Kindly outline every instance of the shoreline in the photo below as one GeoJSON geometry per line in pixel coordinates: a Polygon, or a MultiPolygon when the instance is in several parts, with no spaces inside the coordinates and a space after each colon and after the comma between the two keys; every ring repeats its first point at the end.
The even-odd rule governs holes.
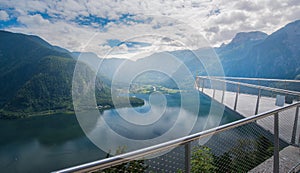
{"type": "MultiPolygon", "coordinates": [[[[16,112],[4,111],[0,110],[0,120],[13,120],[24,119],[34,117],[44,116],[58,114],[68,114],[72,115],[73,113],[75,116],[75,110],[65,110],[56,109],[52,110],[49,110],[36,112],[28,113],[29,114],[23,113],[23,115],[19,115],[17,116],[13,114],[18,114],[18,112],[16,112]]],[[[117,107],[119,108],[134,107],[139,107],[144,106],[145,103],[143,99],[140,100],[143,100],[143,104],[137,104],[139,103],[128,105],[122,105],[121,107],[117,107]]],[[[95,108],[101,112],[106,110],[115,109],[115,106],[107,105],[105,105],[100,108],[95,108]]],[[[84,111],[89,109],[83,109],[79,111],[84,111]]]]}

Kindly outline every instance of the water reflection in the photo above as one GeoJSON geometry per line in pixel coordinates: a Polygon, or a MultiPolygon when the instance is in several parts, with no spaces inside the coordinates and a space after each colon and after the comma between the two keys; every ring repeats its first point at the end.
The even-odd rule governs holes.
{"type": "MultiPolygon", "coordinates": [[[[201,103],[199,111],[191,110],[189,105],[182,106],[180,102],[181,98],[176,95],[165,95],[167,102],[167,106],[164,110],[160,118],[155,117],[157,112],[161,112],[162,109],[158,105],[150,106],[148,95],[139,95],[138,98],[144,98],[146,103],[144,106],[137,108],[123,108],[108,110],[99,115],[95,121],[92,121],[95,126],[92,130],[87,133],[90,139],[100,148],[104,151],[113,154],[121,147],[126,147],[126,151],[131,151],[150,146],[185,136],[189,134],[201,131],[205,129],[215,127],[219,125],[222,119],[223,123],[237,119],[237,117],[227,118],[231,116],[225,110],[225,114],[221,114],[223,106],[215,107],[211,110],[211,101],[203,96],[200,96],[201,103]],[[155,120],[149,118],[152,123],[136,124],[134,120],[137,116],[132,116],[136,110],[139,112],[146,112],[146,114],[140,114],[141,118],[147,119],[147,116],[153,116],[155,120]],[[126,117],[118,115],[121,113],[126,115],[126,117]],[[161,109],[157,111],[154,109],[161,109]]],[[[92,117],[96,115],[88,115],[92,117]]],[[[88,126],[88,124],[84,124],[84,126],[88,126]]],[[[215,102],[214,106],[218,105],[215,102]]]]}
{"type": "Polygon", "coordinates": [[[105,157],[106,153],[100,150],[87,139],[81,129],[76,119],[76,115],[62,114],[55,114],[57,115],[35,117],[17,120],[0,120],[0,125],[1,129],[0,134],[0,168],[1,172],[48,172],[77,164],[81,164],[86,162],[91,161],[105,157]]]}

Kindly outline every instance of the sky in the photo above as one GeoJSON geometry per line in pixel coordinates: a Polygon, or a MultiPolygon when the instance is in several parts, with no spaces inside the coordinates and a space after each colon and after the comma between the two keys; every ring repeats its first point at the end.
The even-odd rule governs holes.
{"type": "Polygon", "coordinates": [[[300,18],[300,0],[228,0],[224,1],[204,0],[152,0],[148,1],[142,0],[47,0],[40,1],[34,0],[0,0],[0,29],[15,32],[37,35],[44,39],[50,43],[67,49],[71,51],[89,51],[94,52],[100,56],[106,56],[110,50],[118,46],[118,51],[114,50],[116,54],[122,54],[123,51],[134,53],[133,48],[141,50],[151,47],[152,50],[156,50],[153,45],[162,45],[162,41],[167,42],[170,46],[164,46],[166,50],[176,49],[178,42],[169,34],[193,37],[194,32],[200,33],[210,46],[218,46],[224,43],[228,43],[238,32],[261,31],[270,34],[288,23],[296,20],[300,18]],[[147,36],[143,37],[143,35],[160,35],[160,37],[147,36]],[[119,45],[125,40],[130,40],[125,44],[119,45]],[[159,43],[154,43],[159,39],[159,43]]]}

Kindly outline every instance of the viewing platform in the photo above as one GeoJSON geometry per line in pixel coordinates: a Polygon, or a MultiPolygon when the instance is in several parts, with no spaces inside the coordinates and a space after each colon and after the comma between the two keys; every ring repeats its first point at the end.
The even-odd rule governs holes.
{"type": "MultiPolygon", "coordinates": [[[[236,81],[228,80],[225,78],[217,78],[197,77],[198,82],[197,89],[204,94],[224,105],[228,108],[240,114],[245,117],[249,117],[261,113],[287,106],[300,100],[300,92],[251,84],[244,82],[247,80],[251,82],[254,79],[248,78],[229,78],[236,81]],[[240,79],[243,82],[235,82],[240,79]],[[291,100],[286,100],[287,98],[291,100]]],[[[300,171],[300,150],[299,146],[300,140],[300,128],[299,107],[295,107],[281,112],[282,116],[278,116],[279,130],[279,138],[293,145],[287,147],[280,151],[279,165],[279,172],[300,171]]],[[[273,157],[272,157],[250,171],[254,173],[272,172],[273,168],[273,157]]],[[[274,134],[274,120],[269,118],[256,121],[256,123],[273,134],[274,134]]],[[[295,83],[299,84],[298,89],[300,89],[300,81],[292,81],[268,79],[259,79],[262,80],[277,82],[283,82],[286,88],[287,82],[293,82],[294,87],[295,89],[295,83]]]]}

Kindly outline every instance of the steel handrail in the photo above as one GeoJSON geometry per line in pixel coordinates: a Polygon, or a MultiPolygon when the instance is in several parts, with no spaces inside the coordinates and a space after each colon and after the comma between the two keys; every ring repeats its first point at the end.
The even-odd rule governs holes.
{"type": "Polygon", "coordinates": [[[287,94],[293,95],[300,96],[300,92],[287,90],[276,88],[269,87],[257,85],[245,83],[238,82],[232,81],[224,80],[217,78],[213,78],[205,76],[197,76],[197,78],[200,78],[205,79],[218,81],[226,83],[234,84],[236,85],[245,86],[253,88],[261,89],[275,92],[287,94]]]}
{"type": "Polygon", "coordinates": [[[225,77],[219,76],[211,76],[211,78],[228,79],[243,80],[262,81],[267,81],[282,82],[289,82],[296,83],[300,83],[300,80],[283,79],[276,79],[260,78],[254,78],[238,77],[229,77],[223,76],[225,77]]]}
{"type": "Polygon", "coordinates": [[[114,166],[136,159],[140,159],[148,155],[154,154],[158,152],[166,150],[177,146],[186,144],[192,141],[216,134],[224,131],[228,130],[250,123],[266,117],[271,116],[282,111],[295,107],[300,106],[300,102],[297,102],[290,105],[284,107],[278,108],[262,113],[245,118],[223,125],[207,130],[201,132],[186,136],[173,140],[152,146],[134,151],[108,158],[80,165],[69,168],[63,169],[55,172],[59,173],[72,172],[84,172],[91,171],[108,168],[114,166]]]}

